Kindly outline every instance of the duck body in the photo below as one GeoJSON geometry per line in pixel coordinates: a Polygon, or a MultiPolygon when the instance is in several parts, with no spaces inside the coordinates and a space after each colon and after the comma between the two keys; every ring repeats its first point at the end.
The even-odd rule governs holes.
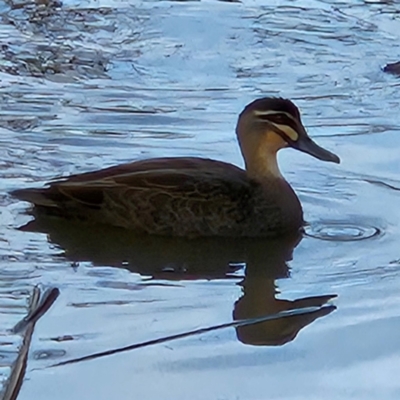
{"type": "Polygon", "coordinates": [[[63,180],[51,182],[47,188],[15,190],[12,194],[20,199],[33,203],[36,211],[59,216],[64,218],[118,226],[142,233],[169,236],[193,237],[206,236],[249,237],[275,237],[299,231],[304,223],[301,205],[293,190],[280,173],[277,161],[277,152],[282,148],[291,147],[310,154],[319,159],[339,163],[339,158],[316,144],[307,134],[301,120],[299,110],[290,100],[279,98],[261,98],[247,105],[239,116],[236,132],[245,164],[245,170],[224,162],[202,158],[159,158],[134,162],[91,172],[71,176],[63,180]]]}
{"type": "Polygon", "coordinates": [[[245,170],[224,162],[200,158],[158,158],[125,164],[97,171],[72,176],[65,180],[51,183],[50,188],[19,190],[14,192],[15,197],[34,203],[39,211],[74,220],[84,220],[118,226],[140,232],[168,236],[196,237],[201,236],[252,237],[272,237],[286,234],[300,229],[303,223],[303,216],[300,202],[289,184],[283,179],[266,179],[262,182],[249,178],[245,170]]]}

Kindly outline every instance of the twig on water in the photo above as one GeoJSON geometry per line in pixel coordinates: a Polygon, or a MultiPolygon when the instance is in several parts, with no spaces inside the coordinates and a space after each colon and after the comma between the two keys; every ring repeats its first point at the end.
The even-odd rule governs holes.
{"type": "Polygon", "coordinates": [[[28,315],[15,325],[11,332],[15,333],[19,333],[23,332],[23,338],[22,345],[19,351],[18,357],[13,365],[10,376],[5,385],[5,390],[2,397],[3,400],[16,400],[22,385],[26,369],[28,356],[31,340],[36,322],[51,306],[59,295],[59,290],[56,288],[52,288],[47,290],[42,294],[39,287],[35,285],[31,296],[28,315]]]}
{"type": "Polygon", "coordinates": [[[242,320],[238,320],[218,325],[202,328],[173,335],[163,337],[129,345],[123,347],[111,349],[81,357],[60,362],[49,366],[50,367],[56,367],[95,359],[120,353],[137,349],[167,342],[174,340],[185,338],[218,330],[231,327],[237,327],[251,325],[279,319],[318,312],[323,312],[328,314],[337,308],[332,305],[321,307],[307,307],[299,309],[283,311],[276,314],[272,314],[261,317],[242,320]]]}

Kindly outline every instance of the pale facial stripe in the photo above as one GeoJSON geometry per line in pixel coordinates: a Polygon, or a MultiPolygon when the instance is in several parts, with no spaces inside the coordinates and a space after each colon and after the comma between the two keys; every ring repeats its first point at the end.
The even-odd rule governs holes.
{"type": "Polygon", "coordinates": [[[255,116],[263,116],[274,115],[278,115],[282,114],[286,116],[296,122],[297,122],[295,118],[289,113],[282,111],[269,110],[265,111],[259,110],[255,110],[254,113],[255,116]]]}
{"type": "Polygon", "coordinates": [[[298,140],[299,136],[297,132],[293,129],[287,125],[278,124],[276,123],[272,123],[273,125],[283,132],[294,142],[298,140]]]}

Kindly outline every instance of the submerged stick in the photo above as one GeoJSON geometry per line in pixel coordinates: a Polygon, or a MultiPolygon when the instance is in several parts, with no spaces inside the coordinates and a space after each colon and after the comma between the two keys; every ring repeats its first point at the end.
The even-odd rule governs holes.
{"type": "Polygon", "coordinates": [[[56,288],[47,289],[42,295],[39,287],[35,286],[33,290],[29,305],[29,311],[27,316],[23,318],[20,322],[16,324],[12,330],[13,333],[19,333],[24,331],[22,344],[17,358],[12,368],[10,376],[5,386],[5,390],[2,399],[5,400],[16,400],[22,385],[26,369],[29,349],[35,325],[38,320],[51,306],[59,295],[59,290],[56,288]]]}
{"type": "Polygon", "coordinates": [[[336,309],[336,307],[332,305],[321,307],[307,307],[299,309],[282,311],[276,314],[272,314],[260,317],[242,320],[238,320],[218,325],[202,328],[173,335],[163,337],[129,345],[123,347],[111,349],[89,355],[60,362],[49,366],[50,367],[56,367],[99,358],[137,349],[149,346],[163,343],[179,339],[206,333],[231,327],[237,327],[251,325],[278,319],[324,311],[328,314],[336,309]]]}
{"type": "Polygon", "coordinates": [[[37,286],[34,289],[34,292],[38,289],[40,298],[35,306],[36,307],[30,307],[29,310],[28,315],[15,325],[11,332],[15,333],[19,333],[23,331],[30,323],[35,324],[48,310],[52,305],[59,295],[59,288],[52,288],[48,289],[40,296],[40,291],[37,286]]]}

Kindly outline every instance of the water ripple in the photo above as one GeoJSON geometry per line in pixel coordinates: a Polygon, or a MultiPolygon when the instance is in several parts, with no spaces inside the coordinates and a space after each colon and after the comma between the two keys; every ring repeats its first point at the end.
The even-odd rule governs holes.
{"type": "Polygon", "coordinates": [[[344,222],[336,221],[328,221],[312,224],[306,227],[305,232],[306,236],[307,236],[322,240],[343,242],[365,240],[374,237],[380,236],[384,233],[380,228],[366,225],[364,226],[349,222],[343,221],[344,222]]]}

